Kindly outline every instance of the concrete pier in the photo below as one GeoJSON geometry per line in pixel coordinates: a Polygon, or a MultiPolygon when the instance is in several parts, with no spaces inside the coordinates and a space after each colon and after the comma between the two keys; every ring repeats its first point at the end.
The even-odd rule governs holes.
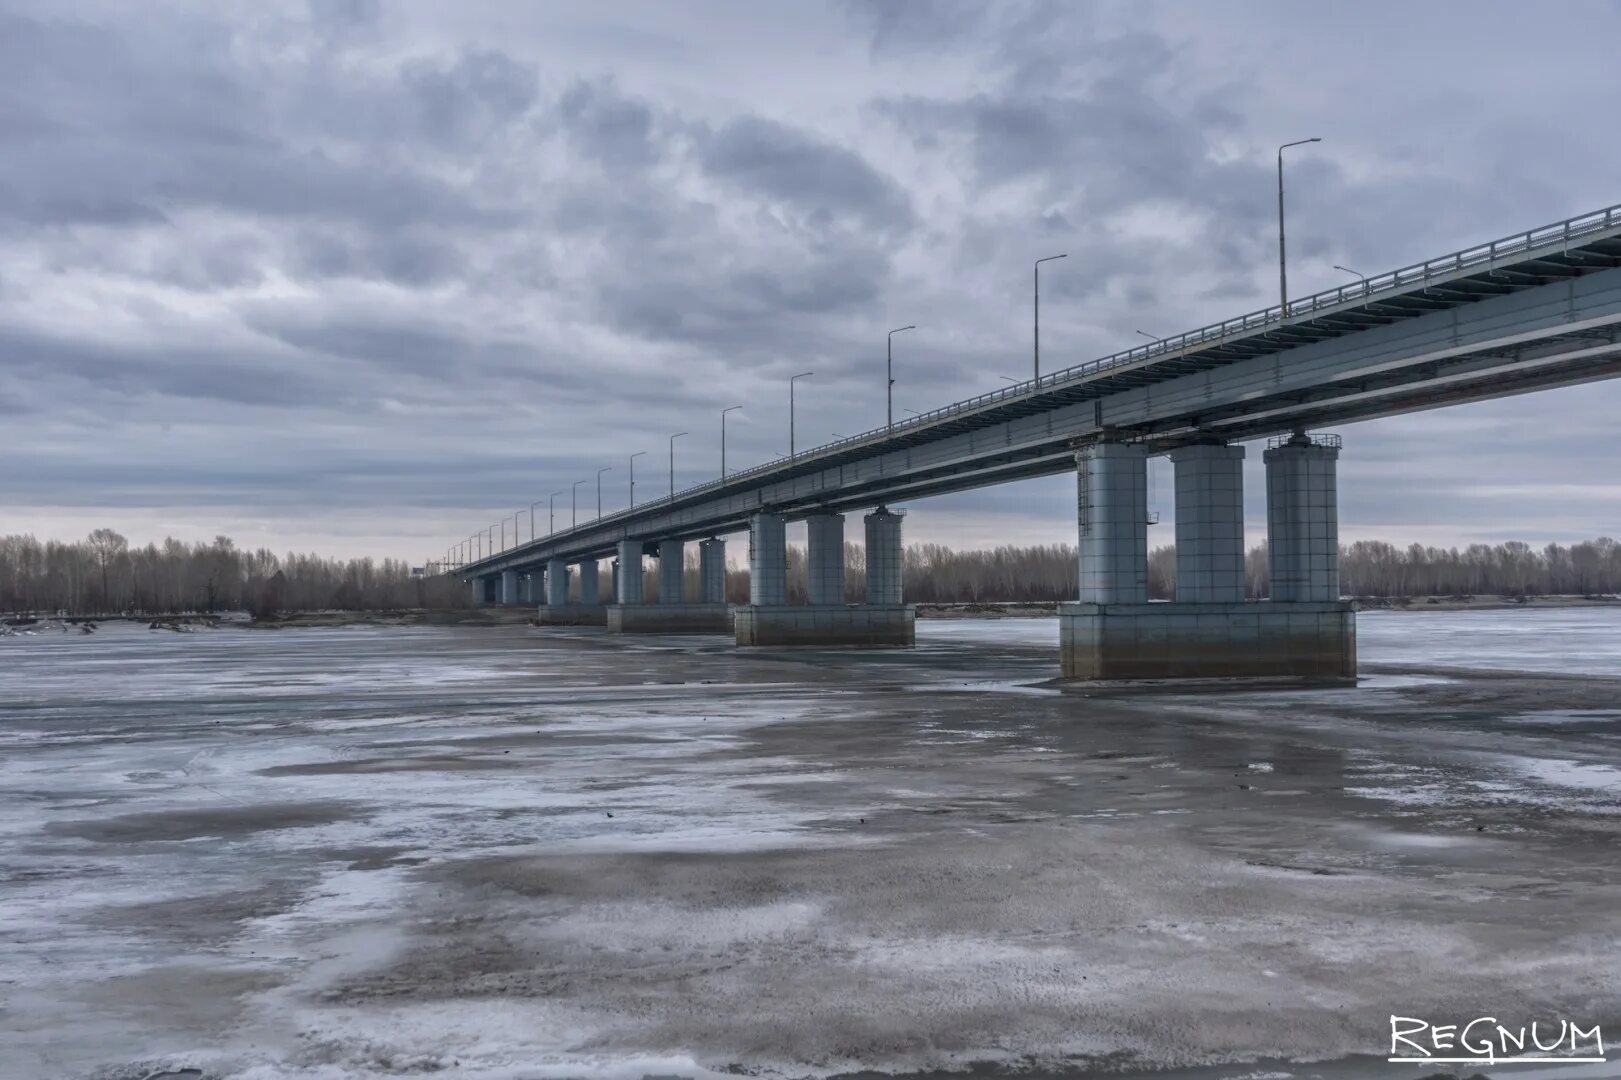
{"type": "Polygon", "coordinates": [[[780,529],[781,518],[775,514],[777,532],[760,534],[751,528],[751,571],[758,575],[757,566],[773,567],[770,557],[782,551],[782,572],[762,589],[751,587],[751,604],[733,609],[736,643],[741,646],[909,646],[915,644],[915,608],[901,602],[900,565],[900,516],[881,510],[867,517],[869,583],[873,581],[873,541],[878,544],[878,588],[868,595],[887,602],[852,605],[844,604],[844,564],[843,515],[821,514],[807,518],[807,605],[791,606],[786,603],[786,548],[780,529]],[[761,535],[773,537],[769,549],[762,546],[761,535]]]}
{"type": "Polygon", "coordinates": [[[844,601],[844,514],[816,514],[805,519],[805,595],[807,603],[821,607],[842,605],[844,601]]]}
{"type": "Polygon", "coordinates": [[[897,606],[903,603],[903,564],[904,558],[901,527],[902,515],[881,507],[864,518],[866,603],[873,606],[897,606]]]}
{"type": "Polygon", "coordinates": [[[680,605],[684,599],[684,544],[678,540],[667,540],[660,542],[658,550],[659,578],[659,605],[680,605]]]}
{"type": "Polygon", "coordinates": [[[699,601],[708,604],[725,603],[727,598],[726,591],[727,578],[725,541],[718,538],[710,538],[700,542],[699,585],[699,601]]]}
{"type": "Polygon", "coordinates": [[[597,560],[593,559],[580,564],[578,568],[578,584],[579,604],[588,607],[602,607],[599,582],[599,565],[597,560]]]}
{"type": "Polygon", "coordinates": [[[639,540],[619,544],[618,602],[605,608],[605,624],[610,632],[640,634],[732,634],[731,614],[724,602],[688,603],[684,601],[684,546],[682,541],[659,542],[659,603],[643,604],[641,564],[642,544],[639,540]]]}
{"type": "Polygon", "coordinates": [[[516,570],[508,570],[501,573],[499,581],[500,594],[499,603],[508,606],[516,606],[522,602],[518,589],[519,576],[516,570]]]}
{"type": "Polygon", "coordinates": [[[1082,602],[1098,604],[1147,602],[1147,546],[1146,451],[1139,445],[1103,441],[1077,453],[1077,507],[1079,531],[1079,597],[1082,602]]]}
{"type": "Polygon", "coordinates": [[[1337,460],[1340,453],[1337,436],[1316,440],[1299,433],[1282,444],[1264,451],[1267,484],[1270,597],[1276,602],[1325,602],[1339,599],[1337,508],[1337,460]]]}
{"type": "Polygon", "coordinates": [[[1202,444],[1175,449],[1170,455],[1175,472],[1176,602],[1181,603],[1241,603],[1245,598],[1245,547],[1242,471],[1244,449],[1240,446],[1202,444]]]}
{"type": "Polygon", "coordinates": [[[615,602],[621,606],[639,605],[643,602],[642,545],[641,540],[622,540],[617,545],[615,602]]]}
{"type": "Polygon", "coordinates": [[[1285,678],[1332,682],[1354,680],[1356,668],[1354,608],[1338,599],[1336,518],[1333,465],[1338,443],[1301,438],[1267,451],[1269,536],[1274,566],[1283,566],[1282,589],[1276,576],[1270,601],[1244,601],[1243,448],[1208,443],[1173,450],[1176,473],[1177,590],[1175,603],[1147,603],[1145,587],[1136,601],[1134,583],[1110,577],[1135,575],[1137,535],[1131,535],[1130,520],[1145,521],[1146,506],[1135,512],[1134,481],[1108,475],[1121,455],[1109,451],[1079,454],[1082,556],[1081,602],[1059,607],[1061,668],[1066,679],[1285,678]]]}
{"type": "Polygon", "coordinates": [[[761,512],[751,516],[749,536],[750,586],[750,605],[755,606],[778,606],[787,604],[787,556],[785,519],[781,514],[761,512]]]}
{"type": "Polygon", "coordinates": [[[569,603],[569,568],[567,563],[560,559],[552,559],[547,563],[545,575],[546,603],[548,607],[563,607],[569,603]]]}
{"type": "Polygon", "coordinates": [[[487,602],[487,589],[486,580],[482,577],[475,577],[470,580],[473,606],[484,606],[487,602]]]}

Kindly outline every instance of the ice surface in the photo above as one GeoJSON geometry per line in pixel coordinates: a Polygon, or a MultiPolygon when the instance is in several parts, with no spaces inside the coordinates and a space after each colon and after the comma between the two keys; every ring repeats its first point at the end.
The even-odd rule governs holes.
{"type": "MultiPolygon", "coordinates": [[[[1611,685],[1600,678],[1531,684],[1403,672],[1349,690],[1104,696],[1053,685],[1056,627],[1051,620],[923,621],[917,651],[739,652],[713,639],[614,640],[594,631],[380,628],[174,635],[109,625],[96,635],[5,638],[0,655],[0,1076],[134,1078],[189,1065],[232,1080],[374,1080],[408,1074],[466,1077],[820,1076],[863,1067],[898,1072],[1002,1063],[1071,1071],[1103,1060],[1147,1066],[1370,1053],[1387,1007],[1512,1008],[1619,991],[1614,853],[1602,842],[1621,798],[1611,685]],[[1457,919],[1457,895],[1496,900],[1457,919]]],[[[1363,659],[1409,665],[1594,672],[1617,654],[1615,613],[1364,614],[1363,659]]]]}

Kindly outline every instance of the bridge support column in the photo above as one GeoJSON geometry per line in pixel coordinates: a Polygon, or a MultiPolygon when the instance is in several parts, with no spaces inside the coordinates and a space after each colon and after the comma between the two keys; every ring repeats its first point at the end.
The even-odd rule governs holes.
{"type": "Polygon", "coordinates": [[[1077,455],[1077,503],[1079,534],[1079,572],[1080,600],[1084,603],[1147,603],[1147,545],[1146,450],[1138,445],[1105,441],[1083,449],[1077,455]]]}
{"type": "Polygon", "coordinates": [[[750,586],[750,606],[781,606],[787,604],[787,559],[785,518],[779,513],[761,512],[751,516],[749,538],[750,586]]]}
{"type": "Polygon", "coordinates": [[[560,559],[550,559],[546,567],[546,603],[548,607],[563,607],[568,605],[569,581],[569,568],[567,563],[560,559]]]}
{"type": "MultiPolygon", "coordinates": [[[[676,539],[659,543],[659,603],[655,605],[621,605],[608,609],[607,625],[610,631],[624,633],[673,634],[730,634],[732,630],[731,614],[724,601],[689,603],[684,601],[684,544],[676,539]]],[[[702,558],[712,558],[708,552],[709,545],[720,544],[722,592],[724,588],[724,545],[719,541],[704,541],[700,549],[702,558]]]]}
{"type": "Polygon", "coordinates": [[[903,573],[902,516],[882,507],[864,518],[865,550],[866,603],[871,606],[900,606],[903,602],[903,573]]]}
{"type": "Polygon", "coordinates": [[[500,593],[499,603],[505,606],[516,606],[521,602],[518,590],[518,572],[514,570],[508,570],[501,573],[499,581],[500,593]]]}
{"type": "Polygon", "coordinates": [[[832,645],[909,646],[915,641],[915,609],[900,603],[900,516],[881,509],[866,518],[868,585],[874,582],[876,558],[878,589],[869,588],[868,603],[852,605],[845,604],[844,516],[820,513],[807,519],[807,605],[801,606],[756,603],[735,609],[736,639],[739,645],[764,646],[828,646],[832,645]]]}
{"type": "Polygon", "coordinates": [[[641,540],[623,540],[617,544],[617,572],[615,601],[618,606],[640,605],[643,601],[643,579],[642,566],[643,546],[641,540]]]}
{"type": "Polygon", "coordinates": [[[1245,562],[1242,472],[1244,447],[1215,444],[1201,444],[1177,448],[1171,455],[1175,473],[1176,602],[1181,603],[1242,603],[1245,598],[1245,562]]]}
{"type": "Polygon", "coordinates": [[[724,604],[726,600],[726,542],[716,537],[700,541],[699,584],[700,589],[699,596],[700,602],[707,604],[724,604]]]}
{"type": "Polygon", "coordinates": [[[474,577],[470,579],[472,597],[472,601],[475,607],[483,606],[488,602],[487,591],[487,580],[482,577],[474,577]]]}
{"type": "Polygon", "coordinates": [[[842,514],[818,514],[807,518],[807,601],[810,606],[844,606],[845,600],[844,520],[842,514]]]}
{"type": "MultiPolygon", "coordinates": [[[[1338,600],[1333,467],[1338,445],[1298,438],[1267,451],[1269,533],[1274,567],[1282,567],[1270,602],[1243,601],[1242,449],[1217,446],[1192,446],[1176,450],[1177,601],[1173,603],[1088,599],[1083,561],[1083,602],[1059,607],[1061,658],[1064,677],[1090,679],[1303,679],[1316,682],[1341,682],[1355,678],[1355,635],[1353,606],[1338,600]]],[[[1092,582],[1097,595],[1108,595],[1107,583],[1092,582]]],[[[1086,499],[1082,492],[1084,561],[1086,499]]]]}
{"type": "Polygon", "coordinates": [[[1327,602],[1339,600],[1337,505],[1337,444],[1299,434],[1265,451],[1268,515],[1269,595],[1274,602],[1327,602]]]}
{"type": "Polygon", "coordinates": [[[658,552],[659,578],[659,601],[661,605],[681,605],[684,597],[684,544],[678,540],[666,540],[659,543],[658,552]]]}
{"type": "Polygon", "coordinates": [[[579,605],[584,607],[601,608],[601,601],[599,583],[599,564],[597,559],[591,559],[579,564],[578,572],[579,605]]]}

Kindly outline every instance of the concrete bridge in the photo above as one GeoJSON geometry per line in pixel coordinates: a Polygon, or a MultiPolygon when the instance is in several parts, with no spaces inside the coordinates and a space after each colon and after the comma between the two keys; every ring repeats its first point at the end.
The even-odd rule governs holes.
{"type": "Polygon", "coordinates": [[[602,624],[615,631],[729,633],[740,645],[911,644],[914,614],[901,593],[901,519],[886,504],[1073,470],[1077,476],[1080,583],[1078,601],[1060,609],[1063,674],[1079,678],[1286,676],[1335,679],[1355,676],[1354,616],[1339,594],[1336,476],[1340,439],[1308,432],[1330,425],[1593,381],[1621,374],[1621,205],[1515,235],[1043,376],[468,560],[451,553],[448,572],[470,581],[479,603],[536,604],[542,624],[602,624]],[[1146,461],[1168,453],[1175,471],[1176,601],[1147,603],[1146,461]],[[1271,597],[1245,602],[1241,441],[1269,437],[1265,455],[1271,597]],[[868,599],[861,605],[843,604],[845,514],[864,509],[868,599]],[[750,603],[730,608],[725,604],[725,532],[749,533],[750,603]],[[785,523],[806,520],[809,605],[787,604],[785,523]],[[660,574],[658,604],[644,603],[640,568],[649,554],[677,572],[660,574]],[[684,544],[700,542],[699,596],[682,595],[684,544]],[[597,605],[599,561],[615,559],[613,604],[597,605]]]}

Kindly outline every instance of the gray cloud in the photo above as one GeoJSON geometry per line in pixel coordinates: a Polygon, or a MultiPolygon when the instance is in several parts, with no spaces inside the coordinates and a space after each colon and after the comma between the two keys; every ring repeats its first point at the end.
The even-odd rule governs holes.
{"type": "Polygon", "coordinates": [[[823,226],[847,215],[866,227],[904,233],[914,223],[909,197],[892,179],[883,176],[857,152],[821,140],[799,129],[763,117],[745,116],[729,120],[704,141],[699,155],[706,173],[795,208],[812,225],[823,226]]]}

